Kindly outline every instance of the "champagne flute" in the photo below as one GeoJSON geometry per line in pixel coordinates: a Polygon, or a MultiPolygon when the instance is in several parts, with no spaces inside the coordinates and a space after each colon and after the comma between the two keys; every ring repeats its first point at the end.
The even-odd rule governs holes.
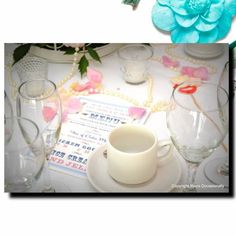
{"type": "MultiPolygon", "coordinates": [[[[213,183],[217,184],[221,184],[228,188],[229,184],[229,166],[228,151],[228,147],[223,143],[222,142],[222,146],[225,152],[225,155],[218,158],[213,158],[212,160],[208,161],[204,168],[204,173],[207,178],[213,183]]],[[[229,63],[228,61],[225,65],[220,77],[219,84],[219,86],[223,87],[228,93],[229,89],[229,63]]],[[[222,119],[223,124],[227,129],[228,131],[228,116],[225,116],[225,119],[222,119]]],[[[222,90],[218,90],[219,104],[219,106],[221,101],[220,97],[222,96],[221,91],[222,90]]],[[[227,109],[222,113],[228,113],[228,107],[224,108],[227,109]]]]}
{"type": "Polygon", "coordinates": [[[61,125],[61,103],[60,98],[57,91],[56,86],[52,81],[48,80],[40,79],[30,80],[22,83],[19,87],[17,97],[16,105],[16,109],[18,116],[22,116],[27,117],[33,120],[38,126],[41,134],[43,138],[45,147],[46,155],[46,162],[44,170],[45,180],[43,192],[54,192],[56,191],[54,187],[51,183],[48,167],[48,163],[50,154],[54,147],[58,139],[60,131],[61,125]]]}
{"type": "Polygon", "coordinates": [[[11,103],[5,91],[4,92],[4,121],[5,139],[4,139],[6,144],[7,143],[10,141],[13,131],[13,111],[11,103]],[[6,119],[7,118],[9,119],[6,119]]]}
{"type": "Polygon", "coordinates": [[[217,147],[221,144],[225,137],[227,132],[227,127],[223,121],[227,120],[228,96],[227,92],[221,87],[219,85],[206,82],[192,81],[187,81],[174,88],[171,99],[172,107],[166,114],[167,126],[170,132],[170,136],[173,143],[178,151],[188,163],[188,184],[189,186],[188,191],[195,191],[194,183],[196,171],[198,166],[203,160],[211,155],[217,147]],[[221,96],[218,96],[220,92],[221,96]]]}
{"type": "Polygon", "coordinates": [[[26,192],[31,190],[34,184],[34,180],[40,176],[41,171],[44,164],[45,156],[44,142],[37,126],[34,122],[28,119],[20,117],[6,117],[7,123],[13,120],[12,127],[12,134],[11,138],[8,143],[5,143],[5,149],[4,176],[5,192],[26,192]]]}

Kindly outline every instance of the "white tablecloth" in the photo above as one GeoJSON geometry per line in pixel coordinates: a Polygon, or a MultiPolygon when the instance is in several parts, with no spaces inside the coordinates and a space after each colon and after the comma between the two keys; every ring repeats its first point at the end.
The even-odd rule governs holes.
{"type": "MultiPolygon", "coordinates": [[[[133,85],[125,83],[121,75],[117,54],[115,52],[102,58],[102,64],[95,62],[91,62],[92,67],[102,72],[103,76],[103,83],[107,89],[115,90],[119,89],[120,92],[128,95],[141,101],[144,101],[146,97],[146,88],[147,84],[145,83],[137,85],[133,85]]],[[[153,78],[154,82],[153,91],[153,97],[154,101],[163,100],[167,100],[170,98],[172,90],[172,86],[170,82],[170,78],[178,74],[176,72],[164,67],[163,65],[156,61],[150,61],[149,73],[153,78]]],[[[69,189],[69,191],[76,192],[94,192],[96,191],[86,178],[73,177],[59,172],[51,171],[52,180],[56,180],[62,184],[66,185],[69,189]]],[[[169,134],[166,125],[165,112],[157,112],[152,114],[151,115],[145,125],[152,128],[156,133],[159,139],[164,139],[169,138],[169,134]]],[[[49,63],[48,72],[48,78],[56,83],[65,77],[64,76],[68,74],[72,65],[70,64],[57,64],[49,63]]],[[[224,54],[217,58],[205,60],[207,63],[213,65],[217,68],[217,72],[210,77],[210,81],[217,83],[224,65],[228,58],[228,48],[226,44],[224,54]]],[[[168,45],[153,44],[154,53],[154,57],[160,57],[165,54],[165,49],[168,45]]],[[[7,64],[9,58],[8,56],[12,51],[15,45],[6,45],[5,50],[6,62],[7,64]]],[[[183,45],[179,45],[176,49],[173,49],[176,54],[186,56],[183,49],[183,45]]],[[[216,156],[224,155],[224,152],[220,146],[210,158],[214,158],[216,156]]],[[[80,81],[80,76],[78,72],[65,86],[66,87],[71,84],[72,81],[80,81]]],[[[10,92],[9,82],[6,75],[5,78],[5,89],[9,96],[10,92]]],[[[19,81],[18,75],[14,69],[13,71],[12,77],[15,81],[19,81]]],[[[182,65],[197,66],[188,62],[179,60],[182,65]]],[[[13,108],[16,102],[12,100],[13,108]]],[[[224,142],[227,143],[227,136],[224,142]]],[[[184,172],[182,176],[187,175],[184,172]]]]}

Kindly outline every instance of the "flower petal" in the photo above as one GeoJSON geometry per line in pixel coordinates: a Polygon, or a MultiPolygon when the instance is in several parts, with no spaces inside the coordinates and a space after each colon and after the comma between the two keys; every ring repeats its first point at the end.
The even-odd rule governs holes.
{"type": "Polygon", "coordinates": [[[224,3],[225,0],[211,0],[212,3],[224,3]]]}
{"type": "Polygon", "coordinates": [[[158,0],[158,2],[160,5],[169,6],[170,2],[170,0],[158,0]]]}
{"type": "Polygon", "coordinates": [[[196,30],[192,28],[190,28],[176,27],[171,33],[171,38],[174,43],[197,43],[199,39],[199,32],[196,30]]]}
{"type": "Polygon", "coordinates": [[[199,16],[198,15],[196,16],[190,17],[192,16],[183,16],[176,14],[175,17],[176,20],[179,25],[186,28],[192,26],[197,20],[199,16]]]}
{"type": "Polygon", "coordinates": [[[203,32],[211,31],[212,30],[218,25],[218,21],[213,23],[209,23],[200,18],[199,19],[195,25],[195,28],[200,31],[203,32]]]}
{"type": "Polygon", "coordinates": [[[218,36],[217,40],[219,40],[225,37],[228,33],[231,27],[232,18],[231,14],[227,11],[224,11],[223,15],[222,16],[219,21],[218,28],[217,26],[218,30],[218,36]]]}
{"type": "Polygon", "coordinates": [[[220,2],[214,3],[211,4],[210,8],[207,13],[207,14],[202,15],[202,18],[206,21],[210,23],[215,22],[221,17],[224,9],[224,3],[223,5],[221,1],[220,2]]]}
{"type": "Polygon", "coordinates": [[[158,28],[167,31],[169,31],[175,28],[176,24],[176,23],[173,12],[172,11],[169,7],[158,5],[160,4],[156,3],[153,8],[152,11],[152,18],[153,24],[158,28]]]}
{"type": "Polygon", "coordinates": [[[102,81],[102,73],[98,71],[93,69],[90,67],[88,67],[87,70],[87,76],[90,82],[91,81],[95,83],[101,83],[102,81]]]}
{"type": "Polygon", "coordinates": [[[225,0],[225,1],[224,5],[226,10],[233,16],[235,16],[236,14],[236,1],[234,0],[225,0]]]}
{"type": "Polygon", "coordinates": [[[170,0],[170,5],[169,5],[174,12],[180,15],[184,15],[185,16],[190,14],[186,11],[185,6],[185,4],[186,0],[170,0]]]}
{"type": "Polygon", "coordinates": [[[80,99],[76,98],[72,98],[74,97],[70,98],[67,104],[67,107],[68,109],[78,111],[76,110],[81,110],[82,106],[82,102],[81,104],[80,99]]]}
{"type": "Polygon", "coordinates": [[[199,43],[213,43],[217,41],[218,33],[218,27],[215,28],[211,31],[206,32],[202,32],[198,35],[200,36],[199,39],[199,43]]]}
{"type": "Polygon", "coordinates": [[[130,117],[136,119],[140,119],[145,115],[146,111],[146,109],[139,107],[129,107],[128,109],[128,113],[130,117]]]}
{"type": "Polygon", "coordinates": [[[54,109],[48,106],[44,106],[42,110],[43,117],[46,123],[47,121],[47,123],[50,122],[52,120],[53,120],[57,113],[56,112],[54,109]]]}

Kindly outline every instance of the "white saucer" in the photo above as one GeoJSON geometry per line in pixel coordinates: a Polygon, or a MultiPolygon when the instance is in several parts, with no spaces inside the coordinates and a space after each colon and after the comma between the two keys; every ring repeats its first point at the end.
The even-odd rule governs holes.
{"type": "Polygon", "coordinates": [[[220,56],[223,54],[224,50],[224,49],[223,45],[219,44],[189,44],[188,46],[188,44],[184,46],[184,51],[189,55],[196,58],[205,59],[215,58],[220,56]]]}
{"type": "Polygon", "coordinates": [[[182,164],[180,159],[178,155],[173,155],[173,159],[171,160],[165,165],[158,168],[155,176],[151,180],[147,182],[142,184],[132,185],[127,185],[116,182],[108,173],[107,168],[107,161],[103,154],[104,150],[106,149],[106,145],[100,148],[88,159],[87,168],[87,173],[88,179],[95,189],[101,192],[170,192],[175,184],[179,183],[179,181],[182,177],[182,164]]]}

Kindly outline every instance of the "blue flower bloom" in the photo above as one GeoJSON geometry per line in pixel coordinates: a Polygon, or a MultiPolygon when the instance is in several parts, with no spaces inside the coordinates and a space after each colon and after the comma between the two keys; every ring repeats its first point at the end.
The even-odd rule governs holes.
{"type": "Polygon", "coordinates": [[[174,43],[212,43],[217,41],[225,37],[228,33],[230,29],[231,25],[232,19],[236,14],[236,0],[157,0],[157,1],[152,10],[152,19],[153,23],[157,28],[162,30],[171,32],[171,38],[174,43]]]}

